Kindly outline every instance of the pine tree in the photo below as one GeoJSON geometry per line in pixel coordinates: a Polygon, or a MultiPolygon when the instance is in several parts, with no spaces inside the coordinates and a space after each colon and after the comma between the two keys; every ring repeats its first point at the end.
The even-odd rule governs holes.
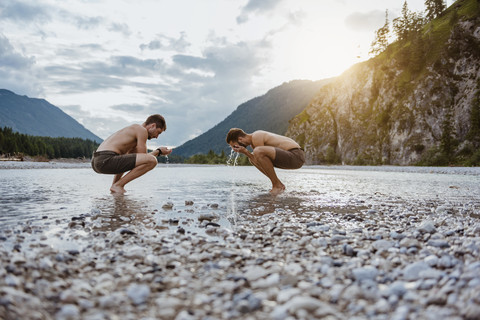
{"type": "Polygon", "coordinates": [[[388,10],[386,10],[385,15],[385,21],[384,25],[375,32],[375,38],[371,45],[371,48],[369,54],[374,55],[376,55],[382,52],[387,48],[388,44],[388,40],[390,32],[388,14],[388,10]]]}
{"type": "Polygon", "coordinates": [[[444,12],[446,8],[446,4],[444,0],[425,0],[426,12],[426,17],[427,21],[430,21],[438,17],[444,12]]]}
{"type": "Polygon", "coordinates": [[[402,14],[400,17],[393,19],[393,29],[399,41],[408,40],[412,34],[414,35],[421,31],[421,28],[425,25],[425,20],[422,14],[410,11],[408,7],[407,1],[405,1],[402,8],[402,14]]]}

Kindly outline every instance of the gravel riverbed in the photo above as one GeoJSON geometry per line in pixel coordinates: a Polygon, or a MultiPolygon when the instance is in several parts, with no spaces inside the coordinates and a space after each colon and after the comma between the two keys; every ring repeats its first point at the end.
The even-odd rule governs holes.
{"type": "Polygon", "coordinates": [[[254,197],[239,210],[228,228],[218,223],[227,210],[223,204],[213,203],[201,205],[188,198],[167,202],[147,214],[113,218],[95,209],[70,218],[57,218],[51,222],[45,215],[45,223],[25,223],[0,230],[0,319],[7,319],[355,319],[480,319],[480,209],[476,201],[400,199],[394,195],[371,194],[365,199],[350,199],[345,205],[337,206],[323,202],[304,200],[323,198],[317,190],[297,194],[293,191],[276,198],[265,195],[254,197]],[[182,211],[181,218],[170,218],[164,213],[182,211]],[[58,239],[69,246],[51,245],[52,239],[58,239]]]}

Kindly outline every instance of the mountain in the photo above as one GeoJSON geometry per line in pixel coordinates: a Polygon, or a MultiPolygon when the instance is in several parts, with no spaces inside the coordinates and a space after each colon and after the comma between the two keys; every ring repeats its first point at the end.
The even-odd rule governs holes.
{"type": "Polygon", "coordinates": [[[74,119],[65,113],[59,108],[42,99],[30,98],[26,96],[20,96],[8,90],[0,89],[0,127],[10,127],[13,131],[34,136],[77,138],[89,139],[100,143],[102,139],[95,135],[84,127],[74,119]]]}
{"type": "Polygon", "coordinates": [[[234,127],[241,128],[248,133],[260,129],[284,135],[288,127],[288,121],[305,108],[321,87],[330,81],[329,79],[318,81],[298,80],[290,81],[272,89],[262,96],[254,98],[238,106],[236,110],[221,122],[203,134],[193,139],[174,149],[174,154],[180,156],[189,157],[196,154],[205,154],[212,150],[218,154],[222,151],[229,152],[230,147],[226,144],[225,139],[229,129],[234,127]]]}
{"type": "Polygon", "coordinates": [[[309,105],[290,122],[287,135],[298,141],[305,148],[307,164],[336,163],[370,165],[386,164],[399,165],[445,165],[449,164],[480,165],[480,6],[478,0],[461,0],[456,2],[439,17],[421,26],[420,30],[407,38],[395,41],[377,56],[365,62],[355,65],[321,89],[309,105]]]}

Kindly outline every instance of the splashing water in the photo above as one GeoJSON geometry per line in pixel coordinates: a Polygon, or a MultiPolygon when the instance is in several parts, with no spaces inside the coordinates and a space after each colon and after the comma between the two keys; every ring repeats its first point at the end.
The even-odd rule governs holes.
{"type": "Polygon", "coordinates": [[[238,161],[239,153],[236,152],[232,149],[228,159],[227,160],[227,165],[230,166],[236,166],[238,165],[238,161]]]}
{"type": "Polygon", "coordinates": [[[169,160],[168,155],[165,155],[165,162],[168,166],[169,163],[169,160]]]}

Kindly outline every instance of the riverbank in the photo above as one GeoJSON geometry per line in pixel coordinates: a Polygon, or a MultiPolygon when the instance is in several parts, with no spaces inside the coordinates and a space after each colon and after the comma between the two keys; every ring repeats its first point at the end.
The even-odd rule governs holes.
{"type": "Polygon", "coordinates": [[[48,161],[34,161],[30,160],[18,161],[0,161],[0,170],[3,169],[54,169],[85,168],[90,167],[90,159],[55,159],[48,161]]]}
{"type": "MultiPolygon", "coordinates": [[[[42,222],[13,225],[0,230],[0,305],[0,318],[57,319],[337,319],[480,319],[480,209],[476,176],[471,179],[455,174],[438,176],[431,174],[382,174],[377,179],[378,173],[304,169],[291,173],[288,187],[294,190],[276,198],[256,192],[242,198],[236,209],[229,211],[230,202],[212,202],[208,196],[220,192],[202,185],[195,197],[193,186],[182,179],[201,172],[167,168],[144,177],[143,184],[155,182],[166,200],[146,210],[144,197],[136,201],[137,196],[113,198],[114,216],[101,207],[68,218],[43,216],[42,222]],[[175,176],[180,183],[165,188],[159,183],[175,176]],[[420,185],[431,176],[437,177],[429,185],[420,185]],[[181,198],[170,193],[178,189],[181,198]],[[404,185],[412,187],[403,194],[404,185]],[[293,177],[300,177],[294,186],[293,177]],[[376,191],[379,185],[385,192],[376,191]],[[228,219],[228,226],[221,219],[228,219]]],[[[240,184],[234,193],[221,193],[211,200],[240,195],[258,173],[243,167],[235,183],[240,184]]],[[[206,168],[204,177],[211,176],[217,171],[230,168],[206,168]]]]}

